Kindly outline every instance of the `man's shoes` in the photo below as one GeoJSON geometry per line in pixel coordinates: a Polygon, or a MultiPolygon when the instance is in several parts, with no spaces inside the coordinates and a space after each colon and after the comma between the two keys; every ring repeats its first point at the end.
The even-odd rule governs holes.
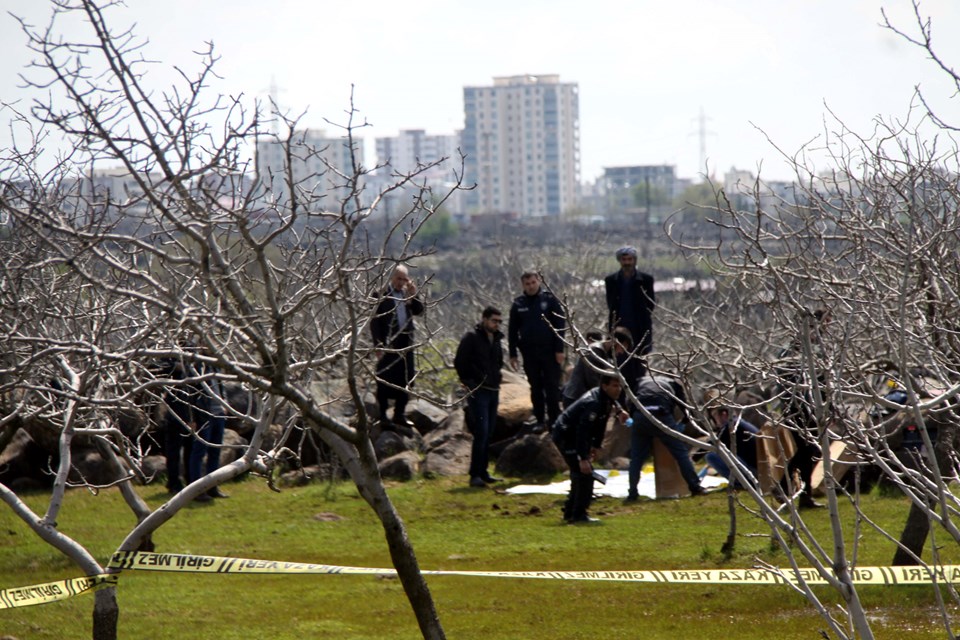
{"type": "Polygon", "coordinates": [[[223,499],[231,497],[222,491],[218,486],[213,488],[206,493],[212,498],[219,499],[223,499]]]}
{"type": "Polygon", "coordinates": [[[637,502],[639,499],[639,495],[637,494],[628,494],[628,496],[624,499],[624,503],[626,504],[633,503],[637,502]]]}
{"type": "Polygon", "coordinates": [[[193,498],[193,502],[200,503],[209,503],[213,501],[213,497],[206,493],[202,493],[197,496],[193,498]]]}
{"type": "Polygon", "coordinates": [[[812,496],[806,493],[801,493],[798,502],[798,507],[801,509],[812,509],[823,508],[825,505],[814,500],[812,496]]]}
{"type": "Polygon", "coordinates": [[[485,482],[483,478],[477,477],[472,477],[470,480],[469,486],[479,488],[485,488],[487,483],[485,482]]]}
{"type": "Polygon", "coordinates": [[[600,524],[601,521],[599,519],[588,516],[581,516],[583,517],[573,518],[567,521],[568,524],[575,525],[587,525],[600,524]]]}
{"type": "Polygon", "coordinates": [[[691,494],[694,496],[700,496],[705,494],[706,490],[700,485],[695,485],[697,486],[690,487],[691,494]]]}
{"type": "Polygon", "coordinates": [[[504,480],[501,478],[496,477],[488,475],[484,478],[483,479],[484,482],[490,484],[501,482],[504,480]]]}

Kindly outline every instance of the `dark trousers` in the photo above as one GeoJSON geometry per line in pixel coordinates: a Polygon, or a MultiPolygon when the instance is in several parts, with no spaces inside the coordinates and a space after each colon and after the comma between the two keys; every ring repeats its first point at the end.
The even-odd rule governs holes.
{"type": "Polygon", "coordinates": [[[561,408],[561,394],[560,390],[561,366],[556,360],[556,354],[552,352],[539,352],[529,353],[523,352],[523,366],[530,387],[534,418],[538,423],[552,425],[560,414],[561,408]]]}
{"type": "Polygon", "coordinates": [[[174,416],[169,416],[166,421],[165,446],[165,452],[167,471],[167,485],[168,490],[175,493],[181,491],[184,485],[181,476],[181,461],[189,458],[193,442],[193,435],[185,424],[174,416]]]}
{"type": "Polygon", "coordinates": [[[594,481],[593,475],[581,473],[579,460],[576,453],[564,453],[564,458],[570,470],[570,490],[564,506],[563,514],[564,520],[584,520],[587,516],[587,512],[592,500],[594,481]]]}
{"type": "Polygon", "coordinates": [[[499,394],[498,390],[480,388],[474,391],[467,399],[467,410],[469,414],[469,421],[473,434],[473,442],[471,451],[470,478],[488,479],[489,475],[488,467],[489,463],[489,440],[496,423],[498,406],[499,394]]]}
{"type": "Polygon", "coordinates": [[[187,472],[187,482],[191,483],[204,475],[211,473],[219,468],[220,454],[220,445],[222,445],[225,428],[225,420],[223,416],[211,416],[200,428],[197,434],[198,438],[193,439],[190,451],[187,472]]]}
{"type": "Polygon", "coordinates": [[[402,353],[385,353],[378,362],[376,372],[377,377],[376,394],[381,420],[386,420],[389,402],[394,399],[394,406],[393,421],[402,422],[405,418],[406,406],[410,397],[405,389],[414,377],[414,360],[412,351],[406,351],[402,353]]]}

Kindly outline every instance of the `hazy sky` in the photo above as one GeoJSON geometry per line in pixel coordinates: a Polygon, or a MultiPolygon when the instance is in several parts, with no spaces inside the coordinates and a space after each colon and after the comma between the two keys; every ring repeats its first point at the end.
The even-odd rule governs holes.
{"type": "MultiPolygon", "coordinates": [[[[462,86],[491,84],[493,76],[555,73],[580,87],[582,178],[590,181],[606,166],[667,163],[677,165],[680,176],[693,177],[702,172],[698,115],[706,114],[706,156],[710,169],[720,175],[732,166],[755,171],[760,162],[768,179],[790,177],[784,162],[763,133],[788,154],[835,125],[825,111],[827,106],[854,131],[869,132],[874,117],[904,118],[919,83],[947,115],[960,114],[960,100],[923,53],[880,27],[882,6],[903,28],[915,30],[910,3],[904,0],[591,0],[487,0],[480,2],[369,0],[364,2],[336,0],[129,0],[109,14],[117,27],[137,22],[137,33],[149,38],[148,56],[164,64],[196,68],[190,53],[212,40],[221,56],[219,91],[265,97],[273,79],[282,105],[295,112],[305,111],[304,125],[324,128],[323,117],[341,122],[353,84],[356,105],[372,125],[365,137],[393,135],[401,128],[424,128],[430,133],[451,133],[463,125],[462,86]]],[[[16,75],[30,59],[17,23],[6,14],[0,17],[0,99],[8,102],[22,96],[16,75]]],[[[924,0],[922,10],[934,20],[934,41],[944,58],[960,69],[960,1],[924,0]]],[[[0,6],[37,24],[45,23],[48,10],[43,0],[0,0],[0,6]]],[[[169,79],[159,64],[153,76],[158,86],[169,79]]],[[[72,33],[83,33],[80,23],[66,26],[72,33]]]]}

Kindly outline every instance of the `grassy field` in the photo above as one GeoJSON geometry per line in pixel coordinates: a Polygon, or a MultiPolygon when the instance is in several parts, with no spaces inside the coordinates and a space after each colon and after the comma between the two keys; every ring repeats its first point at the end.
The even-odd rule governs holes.
{"type": "MultiPolygon", "coordinates": [[[[608,498],[595,502],[593,512],[604,520],[600,526],[562,526],[557,496],[517,496],[466,488],[465,478],[413,482],[391,486],[391,494],[405,519],[423,569],[498,570],[595,570],[751,567],[756,557],[774,564],[785,564],[783,553],[771,549],[765,525],[742,510],[736,556],[725,562],[719,552],[727,530],[725,493],[676,501],[643,501],[629,506],[608,498]]],[[[751,639],[815,639],[826,626],[799,595],[782,586],[670,585],[438,576],[428,579],[448,636],[455,639],[544,638],[660,638],[674,640],[698,636],[751,639]]],[[[397,579],[362,576],[226,576],[124,572],[118,588],[122,639],[243,638],[299,639],[305,636],[363,639],[419,638],[415,621],[397,579]]],[[[352,486],[321,484],[274,493],[254,478],[226,485],[231,499],[189,507],[156,534],[157,551],[243,557],[354,566],[391,566],[379,524],[352,486]]],[[[75,567],[36,537],[6,508],[0,510],[0,588],[29,585],[80,575],[75,567]]],[[[869,587],[861,590],[878,638],[943,638],[944,631],[936,616],[932,590],[920,587],[869,587]]],[[[59,528],[85,545],[106,560],[133,521],[115,489],[95,494],[79,490],[68,493],[59,528]]],[[[62,602],[0,612],[0,632],[24,640],[90,637],[91,594],[62,602]]],[[[864,500],[872,519],[899,534],[908,507],[904,499],[869,495],[864,500]]],[[[861,565],[888,564],[894,544],[865,527],[856,551],[861,565]]],[[[826,512],[809,513],[809,523],[829,548],[826,512]]],[[[139,488],[150,504],[158,507],[166,497],[161,486],[139,488]]],[[[32,507],[43,510],[45,495],[26,496],[32,507]]],[[[827,602],[835,601],[826,590],[820,590],[827,602]]]]}

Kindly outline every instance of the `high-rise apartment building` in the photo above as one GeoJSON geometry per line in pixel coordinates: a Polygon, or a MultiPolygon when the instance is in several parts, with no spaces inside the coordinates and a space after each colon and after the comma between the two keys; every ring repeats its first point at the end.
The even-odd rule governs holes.
{"type": "MultiPolygon", "coordinates": [[[[338,171],[347,176],[352,176],[354,157],[358,165],[364,165],[363,139],[354,137],[352,150],[347,137],[328,137],[324,130],[306,130],[294,132],[290,143],[291,155],[288,168],[292,173],[295,190],[303,203],[309,203],[311,209],[337,210],[340,200],[349,195],[343,185],[344,179],[337,175],[338,171]]],[[[267,192],[265,197],[281,206],[288,206],[289,202],[287,146],[285,141],[271,137],[264,137],[257,141],[257,168],[261,182],[266,188],[267,192]]]]}
{"type": "Polygon", "coordinates": [[[493,86],[464,87],[465,127],[462,134],[462,148],[465,155],[465,184],[476,184],[478,188],[465,194],[468,213],[516,213],[523,217],[558,216],[576,204],[578,198],[580,171],[578,87],[576,83],[561,83],[558,75],[495,77],[493,86]]]}
{"type": "Polygon", "coordinates": [[[459,136],[454,134],[440,135],[429,135],[422,129],[401,130],[396,137],[376,137],[377,164],[388,164],[392,171],[406,175],[415,172],[418,167],[433,164],[445,158],[448,159],[430,171],[430,175],[437,175],[461,169],[458,150],[460,142],[459,136]]]}

